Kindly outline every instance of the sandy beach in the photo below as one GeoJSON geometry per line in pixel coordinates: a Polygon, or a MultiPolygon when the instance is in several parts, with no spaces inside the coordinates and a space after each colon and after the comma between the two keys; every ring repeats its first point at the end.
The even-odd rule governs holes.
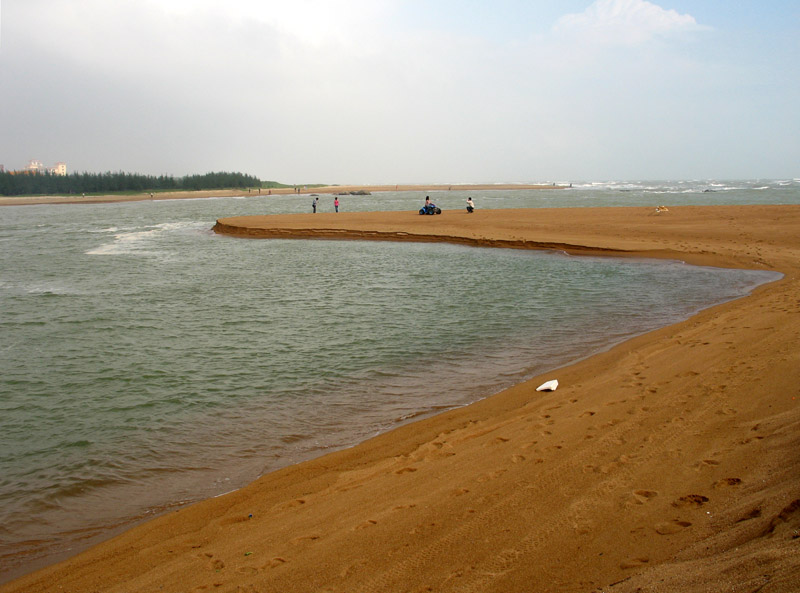
{"type": "Polygon", "coordinates": [[[285,592],[618,592],[797,591],[800,580],[800,301],[800,206],[685,206],[657,214],[650,208],[605,208],[448,211],[437,217],[410,212],[329,213],[226,218],[217,222],[216,232],[247,238],[287,237],[451,242],[478,246],[562,250],[575,254],[679,259],[692,264],[779,271],[784,279],[758,288],[750,297],[709,308],[686,321],[638,337],[470,405],[409,424],[350,448],[272,473],[237,491],[165,514],[60,563],[0,586],[0,592],[147,592],[154,591],[285,592]],[[556,378],[561,386],[554,392],[536,392],[537,384],[556,378]]]}
{"type": "Polygon", "coordinates": [[[336,185],[320,187],[277,188],[271,189],[262,188],[184,191],[130,194],[91,195],[85,196],[70,195],[38,196],[0,196],[0,206],[9,205],[76,204],[89,204],[157,200],[194,199],[214,197],[233,197],[246,196],[250,197],[295,194],[336,194],[352,192],[417,191],[467,191],[480,190],[565,189],[564,185],[508,184],[435,184],[425,185],[396,184],[392,185],[336,185]]]}

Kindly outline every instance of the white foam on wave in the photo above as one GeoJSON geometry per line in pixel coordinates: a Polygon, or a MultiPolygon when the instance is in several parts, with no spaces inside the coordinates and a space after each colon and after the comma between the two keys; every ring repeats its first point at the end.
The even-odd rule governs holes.
{"type": "Polygon", "coordinates": [[[74,293],[72,289],[61,284],[55,284],[46,283],[42,284],[32,284],[22,288],[27,294],[36,295],[66,295],[74,293]]]}
{"type": "Polygon", "coordinates": [[[77,294],[74,288],[63,283],[55,282],[33,282],[0,280],[0,293],[12,295],[64,295],[77,294]]]}
{"type": "Polygon", "coordinates": [[[152,249],[157,240],[167,234],[186,231],[195,232],[207,230],[210,226],[209,222],[186,221],[182,222],[172,222],[162,223],[142,229],[131,229],[124,232],[118,232],[114,234],[114,241],[86,251],[86,255],[119,255],[124,254],[151,255],[158,255],[159,252],[152,249]]]}
{"type": "Polygon", "coordinates": [[[689,180],[625,180],[591,181],[573,182],[573,188],[589,190],[670,194],[683,194],[700,193],[709,190],[716,192],[726,192],[764,190],[780,188],[795,185],[800,179],[772,180],[768,179],[738,180],[703,179],[693,179],[689,180]]]}
{"type": "Polygon", "coordinates": [[[107,255],[129,253],[141,250],[145,241],[157,233],[156,228],[144,231],[118,233],[114,235],[114,242],[106,244],[86,252],[89,255],[107,255]]]}

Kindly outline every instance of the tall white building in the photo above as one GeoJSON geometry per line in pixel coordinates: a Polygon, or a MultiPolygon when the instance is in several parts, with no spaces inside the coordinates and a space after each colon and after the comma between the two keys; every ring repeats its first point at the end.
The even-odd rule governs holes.
{"type": "Polygon", "coordinates": [[[24,169],[25,172],[32,173],[43,173],[48,172],[55,175],[66,176],[67,174],[66,163],[62,162],[58,162],[52,167],[45,167],[41,161],[32,158],[24,169]]]}
{"type": "Polygon", "coordinates": [[[28,164],[25,168],[26,171],[38,173],[43,172],[45,168],[42,162],[38,160],[31,159],[28,164]]]}

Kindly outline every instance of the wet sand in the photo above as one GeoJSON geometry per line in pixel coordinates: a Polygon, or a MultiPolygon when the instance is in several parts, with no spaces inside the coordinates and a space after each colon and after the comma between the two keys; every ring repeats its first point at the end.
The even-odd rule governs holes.
{"type": "Polygon", "coordinates": [[[89,204],[157,200],[192,199],[220,197],[251,197],[294,194],[336,194],[352,192],[416,191],[461,191],[482,190],[565,189],[564,185],[498,184],[467,184],[445,185],[441,184],[421,185],[398,184],[394,185],[341,185],[318,187],[279,188],[269,189],[264,188],[185,191],[129,194],[90,195],[86,196],[70,195],[36,196],[0,196],[0,206],[9,205],[76,204],[89,204]]]}
{"type": "Polygon", "coordinates": [[[757,289],[751,296],[705,310],[684,322],[645,334],[585,360],[548,373],[472,405],[410,424],[348,449],[269,474],[239,491],[168,513],[67,560],[0,587],[2,593],[55,591],[392,592],[653,591],[797,591],[800,574],[800,307],[800,206],[677,207],[658,214],[648,208],[498,210],[423,216],[410,213],[331,213],[229,218],[218,222],[217,231],[247,237],[300,237],[446,241],[476,245],[563,249],[572,253],[678,258],[690,263],[780,271],[785,278],[757,289]],[[561,385],[555,392],[535,392],[536,385],[556,377],[561,385]]]}

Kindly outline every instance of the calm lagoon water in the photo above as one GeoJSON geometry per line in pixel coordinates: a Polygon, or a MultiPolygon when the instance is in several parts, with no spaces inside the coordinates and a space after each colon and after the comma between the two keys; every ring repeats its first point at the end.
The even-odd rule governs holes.
{"type": "MultiPolygon", "coordinates": [[[[777,276],[766,272],[698,268],[674,262],[569,257],[564,254],[430,244],[288,240],[253,241],[217,236],[210,230],[216,218],[237,215],[310,211],[310,198],[304,195],[78,205],[3,207],[0,212],[0,582],[33,563],[164,509],[232,490],[268,471],[355,443],[414,418],[475,401],[532,376],[586,356],[629,337],[682,319],[707,306],[741,296],[777,276]]],[[[800,203],[800,181],[577,184],[567,191],[472,192],[478,208],[593,206],[710,203],[800,203]]],[[[342,210],[417,210],[424,194],[390,192],[373,196],[341,197],[342,210]]],[[[431,198],[445,209],[462,207],[466,194],[432,191],[431,198]]],[[[321,210],[332,210],[332,196],[321,196],[321,210]]]]}

